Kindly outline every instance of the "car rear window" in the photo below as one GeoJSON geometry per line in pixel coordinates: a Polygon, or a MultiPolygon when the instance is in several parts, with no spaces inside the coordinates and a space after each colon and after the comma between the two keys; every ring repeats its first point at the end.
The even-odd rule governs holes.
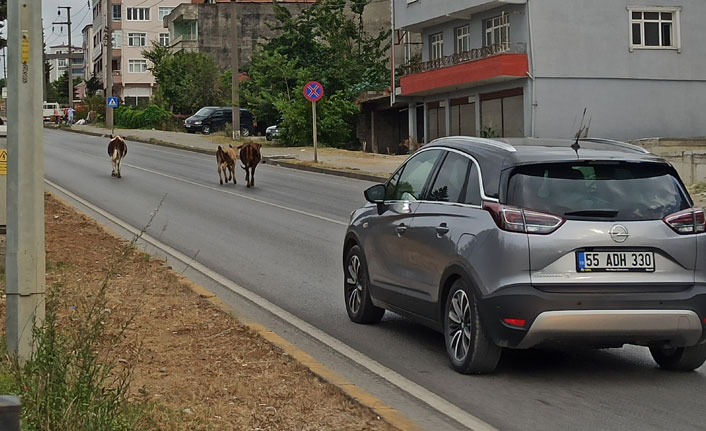
{"type": "Polygon", "coordinates": [[[596,220],[605,219],[616,221],[658,220],[665,216],[690,207],[689,201],[673,172],[669,166],[656,163],[612,162],[578,162],[574,163],[553,163],[522,166],[515,169],[509,180],[507,198],[508,204],[561,216],[570,219],[596,220]]]}

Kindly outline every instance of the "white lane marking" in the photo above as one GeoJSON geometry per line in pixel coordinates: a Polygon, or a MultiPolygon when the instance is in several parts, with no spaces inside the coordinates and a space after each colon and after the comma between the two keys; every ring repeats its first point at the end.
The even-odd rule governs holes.
{"type": "Polygon", "coordinates": [[[292,212],[343,226],[348,226],[347,223],[301,210],[270,202],[242,194],[205,185],[192,181],[173,176],[168,174],[128,164],[125,165],[132,168],[168,178],[172,179],[192,185],[219,192],[235,196],[280,209],[292,212]]]}
{"type": "MultiPolygon", "coordinates": [[[[470,414],[423,387],[415,383],[364,354],[356,350],[334,337],[317,328],[271,302],[230,280],[224,276],[210,269],[196,260],[163,243],[146,233],[142,233],[141,239],[175,258],[182,263],[210,278],[235,293],[297,328],[335,351],[382,378],[417,399],[423,402],[443,415],[453,419],[462,425],[474,431],[499,431],[480,419],[470,414]]],[[[84,206],[95,212],[133,235],[140,235],[140,230],[74,194],[49,180],[45,179],[47,184],[84,206]]]]}
{"type": "MultiPolygon", "coordinates": [[[[283,172],[278,169],[278,174],[291,177],[303,179],[326,184],[335,184],[341,186],[349,187],[358,189],[360,187],[354,182],[358,181],[375,182],[366,180],[362,180],[354,178],[347,178],[347,181],[337,181],[330,178],[316,178],[324,175],[331,178],[332,176],[324,173],[307,171],[307,175],[299,175],[292,173],[283,172]]],[[[185,154],[178,156],[204,162],[212,156],[207,154],[198,153],[201,157],[192,155],[195,153],[186,149],[170,147],[170,150],[161,150],[158,148],[164,148],[157,145],[140,142],[127,139],[126,141],[143,149],[155,153],[174,156],[174,150],[185,154]]],[[[68,147],[62,147],[69,150],[81,152],[85,154],[89,154],[82,151],[73,149],[68,147]]],[[[91,135],[82,135],[91,138],[101,138],[91,135]]],[[[380,183],[385,182],[381,178],[380,183]]],[[[71,132],[62,132],[66,134],[71,132]]]]}
{"type": "MultiPolygon", "coordinates": [[[[231,195],[287,211],[314,218],[343,226],[348,226],[348,223],[305,211],[270,202],[239,193],[234,192],[206,185],[160,172],[128,164],[126,166],[139,170],[196,186],[214,191],[231,195]]],[[[79,150],[72,150],[97,159],[102,159],[104,158],[79,150]]]]}

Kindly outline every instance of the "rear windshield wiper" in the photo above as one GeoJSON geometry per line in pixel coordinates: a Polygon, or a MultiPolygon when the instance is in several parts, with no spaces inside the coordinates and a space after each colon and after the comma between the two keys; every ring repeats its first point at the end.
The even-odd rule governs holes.
{"type": "Polygon", "coordinates": [[[571,211],[563,214],[566,216],[576,216],[593,217],[608,218],[612,218],[616,217],[619,211],[611,209],[590,209],[588,210],[571,211]]]}

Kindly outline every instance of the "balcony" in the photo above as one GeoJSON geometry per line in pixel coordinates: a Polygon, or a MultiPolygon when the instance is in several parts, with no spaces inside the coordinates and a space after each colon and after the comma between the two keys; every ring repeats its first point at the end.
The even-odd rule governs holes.
{"type": "Polygon", "coordinates": [[[403,73],[400,82],[402,95],[423,95],[446,91],[451,91],[526,77],[528,70],[528,61],[525,43],[494,44],[487,47],[477,48],[461,53],[422,63],[402,66],[403,73]]]}

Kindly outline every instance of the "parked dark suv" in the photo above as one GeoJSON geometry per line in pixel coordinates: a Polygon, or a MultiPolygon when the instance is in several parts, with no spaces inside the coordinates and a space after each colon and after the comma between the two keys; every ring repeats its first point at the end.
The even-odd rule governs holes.
{"type": "Polygon", "coordinates": [[[634,344],[648,346],[656,362],[665,370],[694,370],[706,360],[706,219],[703,209],[696,208],[672,165],[640,148],[621,142],[603,140],[489,139],[450,137],[434,141],[408,159],[384,185],[375,185],[364,192],[369,203],[352,214],[343,249],[345,307],[351,320],[360,323],[377,323],[387,309],[419,321],[443,332],[451,365],[461,373],[484,373],[494,371],[503,347],[524,349],[547,344],[577,344],[603,348],[634,344]]]}
{"type": "MultiPolygon", "coordinates": [[[[205,134],[209,134],[214,131],[223,130],[226,124],[232,124],[232,114],[233,112],[231,107],[203,107],[192,116],[187,118],[183,124],[188,133],[194,133],[199,131],[205,134]]],[[[256,124],[254,116],[244,108],[240,108],[240,121],[241,135],[246,137],[256,134],[256,124]]]]}

